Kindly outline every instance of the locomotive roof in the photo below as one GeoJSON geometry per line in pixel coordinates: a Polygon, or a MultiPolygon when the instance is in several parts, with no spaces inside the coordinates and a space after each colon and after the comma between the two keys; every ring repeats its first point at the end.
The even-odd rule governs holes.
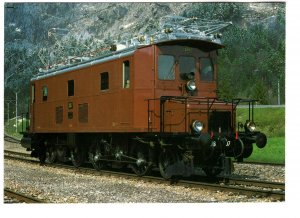
{"type": "Polygon", "coordinates": [[[82,62],[76,64],[63,66],[58,68],[52,69],[46,71],[40,72],[30,80],[33,81],[53,76],[74,70],[81,69],[101,63],[108,61],[113,60],[132,55],[136,50],[142,48],[154,45],[162,46],[167,45],[178,45],[195,47],[207,52],[223,48],[225,46],[211,41],[196,39],[175,39],[173,40],[169,40],[161,41],[146,45],[139,45],[131,47],[121,50],[102,56],[95,58],[82,62]]]}
{"type": "Polygon", "coordinates": [[[219,49],[224,48],[224,45],[220,44],[210,41],[195,39],[174,39],[176,40],[172,40],[162,41],[155,44],[160,45],[178,45],[195,47],[200,49],[206,52],[208,52],[219,49]]]}
{"type": "Polygon", "coordinates": [[[137,48],[138,47],[133,47],[129,48],[111,53],[110,54],[91,59],[86,61],[70,65],[68,65],[42,72],[39,72],[36,76],[31,79],[31,81],[42,79],[60,74],[68,72],[75,70],[82,69],[91,66],[108,61],[118,59],[124,57],[129,56],[135,52],[137,48]]]}

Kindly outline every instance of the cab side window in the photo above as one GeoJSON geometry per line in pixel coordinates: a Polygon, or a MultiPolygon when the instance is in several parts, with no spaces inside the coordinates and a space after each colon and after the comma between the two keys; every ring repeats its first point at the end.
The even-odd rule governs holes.
{"type": "Polygon", "coordinates": [[[42,92],[43,96],[42,94],[43,98],[43,101],[47,101],[48,95],[48,87],[47,86],[43,86],[43,92],[42,90],[43,94],[42,92]]]}
{"type": "Polygon", "coordinates": [[[130,62],[127,60],[123,62],[123,88],[130,88],[130,62]]]}
{"type": "Polygon", "coordinates": [[[31,103],[34,103],[35,101],[35,85],[33,85],[35,84],[31,85],[31,103]]]}
{"type": "Polygon", "coordinates": [[[68,96],[74,96],[74,80],[68,80],[68,96]]]}
{"type": "Polygon", "coordinates": [[[100,90],[105,90],[109,89],[109,76],[108,72],[102,72],[104,73],[100,73],[100,90]]]}

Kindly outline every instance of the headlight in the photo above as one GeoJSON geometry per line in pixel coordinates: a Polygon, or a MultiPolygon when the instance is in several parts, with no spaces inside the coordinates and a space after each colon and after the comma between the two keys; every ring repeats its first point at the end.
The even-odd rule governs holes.
{"type": "Polygon", "coordinates": [[[202,131],[203,127],[203,123],[199,122],[201,121],[196,120],[192,122],[191,126],[192,130],[193,130],[198,133],[200,133],[202,131]]]}
{"type": "Polygon", "coordinates": [[[255,123],[251,121],[247,121],[245,125],[247,129],[251,132],[255,131],[256,127],[256,124],[255,123]]]}
{"type": "Polygon", "coordinates": [[[196,84],[194,80],[191,80],[187,82],[186,86],[189,91],[193,91],[196,90],[196,84]]]}

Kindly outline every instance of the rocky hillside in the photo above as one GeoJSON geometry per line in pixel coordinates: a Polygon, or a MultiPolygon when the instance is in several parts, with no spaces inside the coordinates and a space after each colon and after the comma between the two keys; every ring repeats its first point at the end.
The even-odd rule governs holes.
{"type": "MultiPolygon", "coordinates": [[[[233,21],[233,30],[248,32],[252,27],[258,25],[265,29],[273,29],[278,27],[278,17],[285,19],[285,3],[279,3],[5,3],[4,25],[5,41],[5,98],[13,98],[15,92],[22,92],[24,102],[19,106],[26,109],[25,102],[27,98],[28,83],[32,75],[45,66],[57,63],[67,56],[81,56],[88,52],[98,51],[110,43],[123,40],[138,35],[157,31],[159,19],[166,15],[176,15],[226,21],[233,21]]],[[[228,37],[224,31],[225,41],[232,37],[228,37]]],[[[232,30],[228,30],[228,34],[233,34],[232,30]]],[[[284,28],[282,34],[284,39],[284,28]]]]}

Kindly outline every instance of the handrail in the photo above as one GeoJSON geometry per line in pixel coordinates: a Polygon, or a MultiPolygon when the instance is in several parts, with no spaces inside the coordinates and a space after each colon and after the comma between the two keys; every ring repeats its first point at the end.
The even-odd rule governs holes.
{"type": "MultiPolygon", "coordinates": [[[[153,121],[151,115],[153,113],[160,119],[159,124],[160,122],[160,132],[163,133],[165,124],[165,102],[172,102],[177,103],[184,104],[185,118],[184,116],[185,124],[188,120],[187,118],[188,112],[188,105],[192,104],[199,105],[203,105],[202,111],[207,111],[208,118],[213,105],[231,105],[231,113],[233,114],[237,107],[241,103],[248,103],[249,113],[249,120],[254,121],[254,103],[259,100],[253,99],[244,99],[238,98],[230,100],[222,100],[217,98],[186,96],[162,96],[158,98],[152,98],[146,99],[148,103],[148,132],[152,132],[152,125],[153,121]],[[150,102],[159,101],[159,115],[156,115],[154,110],[150,110],[150,102]]],[[[232,116],[231,122],[232,126],[236,119],[232,116]]],[[[187,130],[186,125],[185,126],[185,133],[187,130]]]]}

